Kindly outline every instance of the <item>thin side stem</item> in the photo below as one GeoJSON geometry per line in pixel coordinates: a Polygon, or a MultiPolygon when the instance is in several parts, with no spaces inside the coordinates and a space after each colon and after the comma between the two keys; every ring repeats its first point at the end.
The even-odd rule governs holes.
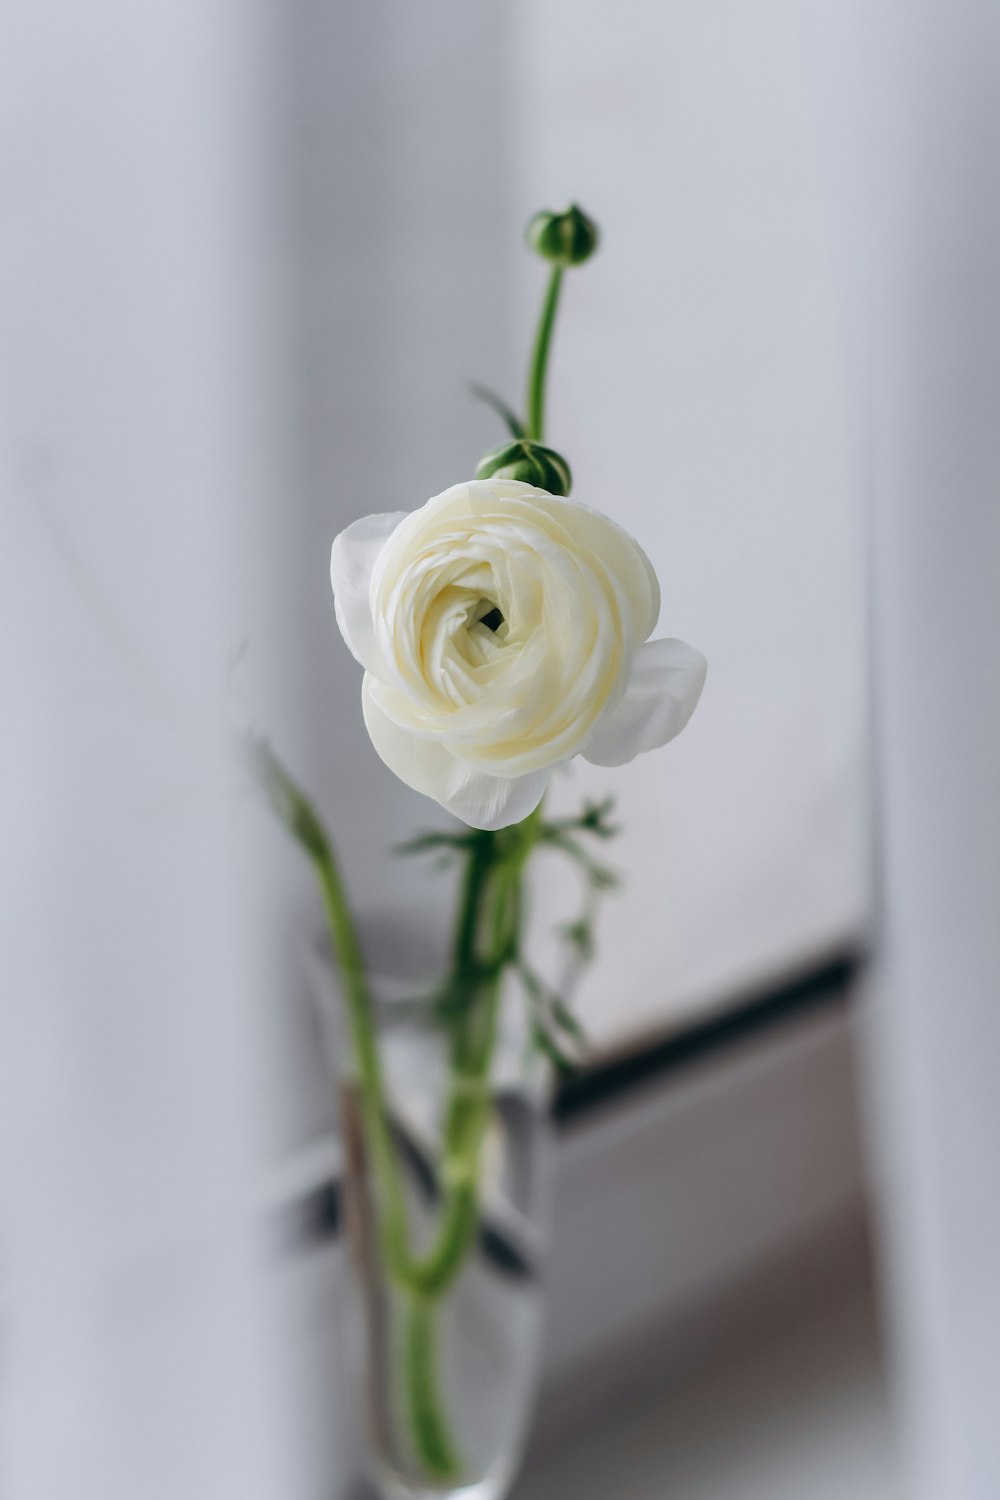
{"type": "Polygon", "coordinates": [[[309,859],[321,889],[333,946],[343,977],[345,1001],[357,1071],[363,1123],[380,1199],[379,1234],[387,1267],[399,1278],[404,1280],[409,1263],[408,1231],[404,1197],[389,1131],[374,1020],[374,1008],[367,982],[362,951],[332,842],[313,804],[272,749],[262,740],[249,740],[247,746],[248,763],[281,822],[309,859]]]}
{"type": "Polygon", "coordinates": [[[410,1260],[405,1202],[387,1122],[382,1076],[373,1015],[373,1006],[356,931],[333,852],[328,847],[324,858],[314,859],[334,946],[340,965],[354,1057],[357,1069],[363,1119],[373,1162],[375,1178],[381,1192],[380,1236],[387,1264],[400,1280],[407,1277],[410,1260]]]}

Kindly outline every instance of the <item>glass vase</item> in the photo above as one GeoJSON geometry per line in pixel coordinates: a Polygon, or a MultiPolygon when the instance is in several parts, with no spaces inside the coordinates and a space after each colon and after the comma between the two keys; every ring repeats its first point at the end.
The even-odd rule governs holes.
{"type": "Polygon", "coordinates": [[[343,1152],[343,1195],[346,1241],[341,1371],[362,1407],[367,1474],[382,1500],[430,1500],[448,1496],[498,1500],[509,1492],[523,1450],[535,1397],[541,1340],[542,1272],[547,1201],[550,1069],[536,1047],[518,985],[504,981],[487,1018],[471,1016],[472,1031],[489,1026],[488,1045],[474,1035],[476,1066],[470,1067],[469,1038],[413,998],[416,985],[395,979],[370,982],[374,1039],[381,1077],[381,1103],[376,1111],[366,1091],[339,974],[326,962],[317,977],[324,1029],[336,1071],[343,1152]]]}

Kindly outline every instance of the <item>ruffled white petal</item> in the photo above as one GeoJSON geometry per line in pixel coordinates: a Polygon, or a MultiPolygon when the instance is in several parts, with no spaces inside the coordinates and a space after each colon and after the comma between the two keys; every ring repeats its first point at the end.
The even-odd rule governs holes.
{"type": "Polygon", "coordinates": [[[367,516],[351,524],[334,539],[331,555],[331,574],[337,622],[347,645],[357,660],[373,675],[383,677],[387,672],[376,642],[370,603],[370,585],[373,568],[386,541],[408,513],[400,511],[367,516]]]}
{"type": "Polygon", "coordinates": [[[679,640],[666,639],[647,642],[636,651],[630,680],[623,698],[599,725],[582,751],[585,759],[600,766],[617,766],[627,763],[638,754],[664,745],[684,728],[698,703],[707,673],[707,662],[701,652],[679,640]]]}
{"type": "Polygon", "coordinates": [[[519,822],[536,808],[546,791],[548,770],[504,779],[460,760],[438,741],[423,738],[396,724],[377,703],[367,675],[363,687],[363,707],[365,722],[374,747],[387,766],[409,787],[430,797],[470,827],[493,831],[519,822]]]}
{"type": "Polygon", "coordinates": [[[582,504],[574,497],[559,497],[520,481],[491,479],[454,485],[433,498],[419,511],[413,512],[412,529],[415,534],[428,524],[437,525],[444,517],[469,517],[484,522],[487,527],[495,523],[496,516],[521,511],[537,521],[543,516],[558,528],[559,536],[568,541],[573,552],[598,560],[616,580],[632,609],[635,639],[644,642],[655,627],[660,607],[659,581],[649,560],[639,543],[611,518],[582,504]]]}

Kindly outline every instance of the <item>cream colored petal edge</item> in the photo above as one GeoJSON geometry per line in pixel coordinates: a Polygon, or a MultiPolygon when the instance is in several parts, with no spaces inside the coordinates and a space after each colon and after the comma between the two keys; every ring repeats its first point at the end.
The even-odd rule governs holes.
{"type": "Polygon", "coordinates": [[[495,830],[518,823],[537,807],[545,792],[549,774],[547,770],[510,778],[495,776],[458,759],[440,743],[415,736],[389,718],[375,700],[366,674],[362,697],[365,724],[375,749],[385,764],[409,787],[431,798],[471,828],[495,830]]]}
{"type": "Polygon", "coordinates": [[[701,652],[679,640],[665,639],[645,643],[636,651],[630,681],[622,699],[598,727],[581,752],[593,764],[610,767],[626,764],[640,753],[663,746],[682,731],[697,706],[707,674],[707,660],[701,652]]]}
{"type": "Polygon", "coordinates": [[[357,660],[375,676],[385,676],[386,672],[376,641],[370,606],[370,584],[373,569],[385,543],[409,512],[371,514],[351,524],[335,538],[332,548],[330,570],[337,622],[346,643],[357,660]]]}

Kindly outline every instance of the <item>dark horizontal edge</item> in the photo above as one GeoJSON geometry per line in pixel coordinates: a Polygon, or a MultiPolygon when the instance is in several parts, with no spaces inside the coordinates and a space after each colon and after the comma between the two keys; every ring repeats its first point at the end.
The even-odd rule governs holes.
{"type": "MultiPolygon", "coordinates": [[[[769,1032],[808,1013],[846,1003],[865,959],[860,951],[845,951],[788,981],[727,1006],[719,1012],[585,1070],[560,1085],[552,1109],[558,1126],[577,1126],[589,1116],[641,1088],[663,1080],[747,1042],[761,1038],[769,1032]]],[[[337,1236],[340,1220],[339,1184],[332,1180],[319,1186],[282,1215],[280,1239],[285,1245],[319,1244],[337,1236]]]]}
{"type": "Polygon", "coordinates": [[[739,1003],[729,1004],[718,1012],[633,1050],[596,1065],[562,1082],[554,1100],[554,1116],[559,1125],[576,1124],[584,1117],[637,1088],[658,1081],[739,1044],[754,1039],[804,1013],[846,1002],[864,959],[859,951],[846,951],[826,959],[821,965],[739,1003]]]}

